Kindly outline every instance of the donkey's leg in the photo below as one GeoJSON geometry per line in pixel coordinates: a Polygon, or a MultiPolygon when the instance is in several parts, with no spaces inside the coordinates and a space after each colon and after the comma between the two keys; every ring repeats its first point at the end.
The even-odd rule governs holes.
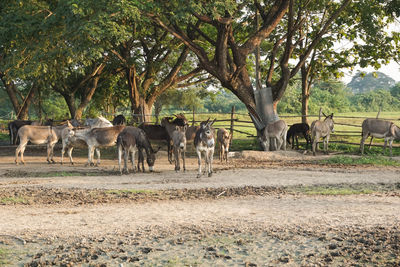
{"type": "Polygon", "coordinates": [[[213,159],[214,149],[211,149],[208,151],[209,155],[209,169],[208,176],[211,177],[213,173],[213,169],[212,165],[213,159]]]}
{"type": "Polygon", "coordinates": [[[365,140],[368,138],[369,134],[367,133],[362,133],[362,137],[360,143],[360,151],[363,156],[364,153],[364,148],[365,140]]]}
{"type": "Polygon", "coordinates": [[[58,140],[57,141],[50,143],[50,151],[51,159],[51,163],[55,163],[54,158],[54,147],[56,144],[58,140]]]}
{"type": "Polygon", "coordinates": [[[50,161],[51,149],[51,145],[49,141],[46,145],[47,149],[47,160],[48,164],[52,163],[50,161]]]}
{"type": "Polygon", "coordinates": [[[135,147],[131,148],[130,153],[131,151],[131,160],[133,172],[136,172],[135,159],[135,155],[137,151],[137,149],[138,148],[135,147]]]}
{"type": "MultiPolygon", "coordinates": [[[[97,158],[97,165],[100,165],[100,149],[99,148],[95,148],[95,150],[97,158]]],[[[94,155],[93,153],[92,159],[94,160],[94,155]]]]}
{"type": "Polygon", "coordinates": [[[389,141],[389,147],[390,153],[390,157],[392,157],[392,145],[394,138],[390,138],[389,141]]]}
{"type": "Polygon", "coordinates": [[[197,178],[200,178],[201,176],[201,151],[197,150],[196,151],[198,159],[198,173],[197,178]]]}
{"type": "Polygon", "coordinates": [[[184,173],[186,171],[185,162],[185,149],[182,149],[182,154],[183,168],[184,173]]]}
{"type": "Polygon", "coordinates": [[[91,155],[92,157],[92,150],[94,150],[94,146],[92,145],[88,145],[88,159],[87,164],[84,165],[87,166],[92,166],[93,162],[92,159],[91,155]]]}
{"type": "Polygon", "coordinates": [[[70,160],[70,164],[73,165],[74,165],[73,159],[72,156],[73,147],[72,146],[68,148],[67,153],[70,160]]]}
{"type": "Polygon", "coordinates": [[[20,155],[21,163],[25,164],[24,159],[23,157],[26,146],[28,141],[26,140],[20,140],[20,143],[16,149],[15,156],[15,164],[18,165],[18,157],[20,153],[20,155]]]}
{"type": "Polygon", "coordinates": [[[180,167],[179,154],[180,152],[178,147],[174,145],[173,151],[174,155],[175,163],[175,170],[177,173],[180,169],[180,167]]]}
{"type": "Polygon", "coordinates": [[[325,150],[325,154],[329,154],[328,147],[330,135],[328,134],[325,139],[326,139],[325,142],[325,147],[326,145],[325,150]]]}
{"type": "Polygon", "coordinates": [[[120,174],[122,174],[122,170],[121,166],[122,160],[122,146],[120,145],[119,144],[117,148],[118,150],[118,163],[120,174]]]}
{"type": "Polygon", "coordinates": [[[312,151],[314,156],[316,155],[317,145],[317,140],[318,142],[317,136],[313,136],[312,139],[312,151]]]}
{"type": "Polygon", "coordinates": [[[23,144],[23,142],[20,142],[20,143],[16,149],[15,154],[15,164],[18,165],[18,157],[21,150],[21,148],[23,144]]]}

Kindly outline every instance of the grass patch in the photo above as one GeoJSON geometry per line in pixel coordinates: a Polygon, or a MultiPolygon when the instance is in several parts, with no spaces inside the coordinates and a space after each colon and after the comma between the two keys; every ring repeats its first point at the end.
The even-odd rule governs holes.
{"type": "Polygon", "coordinates": [[[299,193],[309,195],[356,195],[378,193],[387,193],[389,192],[398,194],[400,191],[400,183],[389,184],[385,184],[381,183],[375,184],[371,183],[365,184],[359,183],[361,184],[329,184],[305,186],[291,186],[286,188],[286,192],[299,193]]]}
{"type": "Polygon", "coordinates": [[[147,190],[133,189],[124,189],[122,190],[108,190],[104,192],[107,194],[123,195],[130,194],[154,194],[155,192],[151,190],[147,190]]]}
{"type": "Polygon", "coordinates": [[[29,202],[25,199],[20,197],[5,197],[0,199],[0,204],[6,205],[15,204],[25,204],[29,202]]]}
{"type": "Polygon", "coordinates": [[[0,266],[6,266],[10,263],[7,259],[9,252],[7,249],[0,248],[0,266]]]}
{"type": "Polygon", "coordinates": [[[358,157],[357,158],[353,157],[338,155],[340,156],[335,156],[328,159],[320,160],[319,159],[318,163],[323,164],[327,164],[348,165],[367,165],[388,166],[396,166],[396,167],[400,166],[400,162],[393,159],[375,155],[358,157]]]}
{"type": "Polygon", "coordinates": [[[362,189],[342,188],[335,188],[315,187],[309,187],[305,188],[303,193],[307,195],[351,195],[366,194],[370,194],[374,192],[373,190],[369,189],[362,189]]]}

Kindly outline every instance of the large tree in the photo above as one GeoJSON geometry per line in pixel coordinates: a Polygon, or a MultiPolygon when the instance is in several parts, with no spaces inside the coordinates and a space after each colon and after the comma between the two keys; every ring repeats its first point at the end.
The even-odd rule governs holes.
{"type": "Polygon", "coordinates": [[[332,24],[352,1],[346,0],[340,2],[334,1],[321,1],[316,4],[311,1],[292,1],[277,0],[272,3],[268,1],[244,1],[240,2],[232,1],[216,1],[212,2],[204,1],[190,1],[184,5],[180,1],[160,2],[161,9],[159,13],[149,11],[148,15],[161,27],[167,30],[192,50],[197,56],[201,67],[218,79],[222,85],[233,92],[247,107],[252,116],[261,121],[261,116],[257,112],[253,84],[250,77],[250,68],[249,59],[255,48],[259,46],[268,38],[270,44],[268,52],[269,65],[265,80],[266,86],[272,89],[274,109],[284,93],[290,79],[294,77],[310,56],[313,50],[317,46],[332,24]],[[311,42],[299,53],[294,53],[295,49],[304,37],[300,31],[308,16],[311,5],[321,8],[328,5],[326,18],[321,24],[319,29],[313,33],[311,42]],[[256,9],[260,15],[262,24],[258,27],[254,27],[253,23],[256,9]],[[290,68],[289,61],[294,58],[298,59],[294,66],[290,68]]]}
{"type": "MultiPolygon", "coordinates": [[[[275,110],[287,87],[289,82],[301,69],[305,76],[304,82],[307,82],[306,74],[310,72],[309,66],[322,67],[329,64],[329,57],[334,59],[333,48],[335,35],[331,34],[333,30],[337,30],[336,37],[348,34],[348,40],[357,40],[357,32],[361,27],[368,28],[366,23],[368,16],[377,15],[379,21],[382,17],[378,8],[382,5],[377,1],[354,1],[349,0],[335,1],[330,0],[318,1],[285,1],[281,0],[271,1],[204,1],[179,1],[159,2],[159,8],[152,12],[148,10],[147,15],[161,27],[167,30],[192,50],[198,58],[201,67],[218,79],[224,87],[230,90],[245,104],[252,115],[260,120],[262,116],[258,116],[252,78],[252,53],[256,47],[260,46],[262,58],[266,58],[263,69],[264,73],[263,79],[267,88],[271,88],[274,108],[275,110]],[[260,13],[261,21],[259,27],[254,26],[255,16],[260,13]],[[324,58],[319,57],[321,51],[327,52],[324,58]],[[316,65],[311,62],[318,59],[320,64],[316,65]]],[[[367,55],[368,47],[358,45],[353,48],[359,50],[358,57],[367,55]]],[[[382,29],[382,24],[378,24],[374,29],[382,29]]],[[[364,41],[374,41],[370,37],[364,41]]],[[[149,7],[154,8],[153,1],[149,7]]],[[[347,53],[342,53],[343,59],[347,53]]],[[[386,50],[392,46],[385,46],[386,50]]],[[[355,61],[362,64],[362,60],[355,61]]],[[[374,45],[369,44],[369,48],[374,45]]]]}

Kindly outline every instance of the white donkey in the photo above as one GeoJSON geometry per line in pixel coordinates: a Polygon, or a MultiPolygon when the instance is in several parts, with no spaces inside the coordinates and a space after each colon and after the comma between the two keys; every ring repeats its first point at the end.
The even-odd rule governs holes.
{"type": "Polygon", "coordinates": [[[269,151],[270,146],[270,142],[274,144],[272,147],[273,147],[277,150],[281,149],[286,150],[286,142],[288,127],[285,121],[281,120],[279,120],[274,122],[270,123],[264,128],[262,136],[260,141],[265,151],[269,151]]]}
{"type": "Polygon", "coordinates": [[[212,167],[213,156],[215,147],[215,131],[212,126],[216,120],[209,122],[209,118],[206,122],[202,122],[199,129],[197,130],[196,135],[194,140],[194,144],[196,148],[196,152],[198,157],[198,173],[197,178],[201,177],[201,153],[205,153],[205,163],[207,172],[209,177],[211,177],[213,172],[212,167]]]}
{"type": "Polygon", "coordinates": [[[362,124],[362,138],[360,144],[361,155],[364,153],[364,143],[366,139],[370,136],[378,138],[384,138],[384,145],[383,152],[385,152],[388,140],[389,142],[390,156],[392,156],[392,144],[394,139],[400,139],[400,128],[392,122],[379,119],[365,119],[362,124]]]}
{"type": "Polygon", "coordinates": [[[326,154],[328,154],[328,145],[331,131],[332,132],[334,132],[334,128],[333,113],[331,115],[327,116],[323,113],[322,113],[325,117],[324,121],[316,120],[318,121],[313,121],[311,125],[311,131],[312,147],[313,155],[315,156],[318,149],[317,144],[320,138],[323,138],[324,148],[325,155],[326,154]]]}

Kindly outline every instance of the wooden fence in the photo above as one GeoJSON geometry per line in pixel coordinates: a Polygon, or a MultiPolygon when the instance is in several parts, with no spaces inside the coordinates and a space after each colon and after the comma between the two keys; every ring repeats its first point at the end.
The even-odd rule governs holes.
{"type": "MultiPolygon", "coordinates": [[[[235,139],[253,138],[256,137],[256,130],[252,121],[247,113],[236,112],[233,106],[230,113],[197,113],[193,112],[183,113],[188,119],[190,124],[195,125],[210,118],[210,120],[216,119],[214,126],[216,129],[223,127],[232,132],[235,139]]],[[[354,145],[359,145],[361,137],[361,127],[362,121],[368,117],[350,116],[334,116],[335,128],[335,132],[331,134],[330,143],[340,143],[354,145]]],[[[302,115],[281,115],[280,118],[286,121],[289,127],[293,124],[301,122],[302,115]]],[[[7,125],[9,121],[3,121],[0,125],[0,129],[3,133],[7,133],[7,125]]],[[[318,119],[319,115],[309,115],[307,117],[310,124],[313,121],[318,119]]],[[[109,119],[112,120],[114,114],[102,114],[109,119]]],[[[381,118],[386,120],[395,121],[400,120],[397,118],[381,118]]],[[[163,114],[159,117],[172,116],[174,114],[163,114]]],[[[154,115],[152,115],[152,121],[155,122],[156,120],[154,115]]],[[[374,144],[371,146],[382,146],[382,144],[374,144]]],[[[382,139],[378,139],[379,143],[382,143],[382,139]]],[[[131,122],[127,124],[133,125],[131,122]]]]}

